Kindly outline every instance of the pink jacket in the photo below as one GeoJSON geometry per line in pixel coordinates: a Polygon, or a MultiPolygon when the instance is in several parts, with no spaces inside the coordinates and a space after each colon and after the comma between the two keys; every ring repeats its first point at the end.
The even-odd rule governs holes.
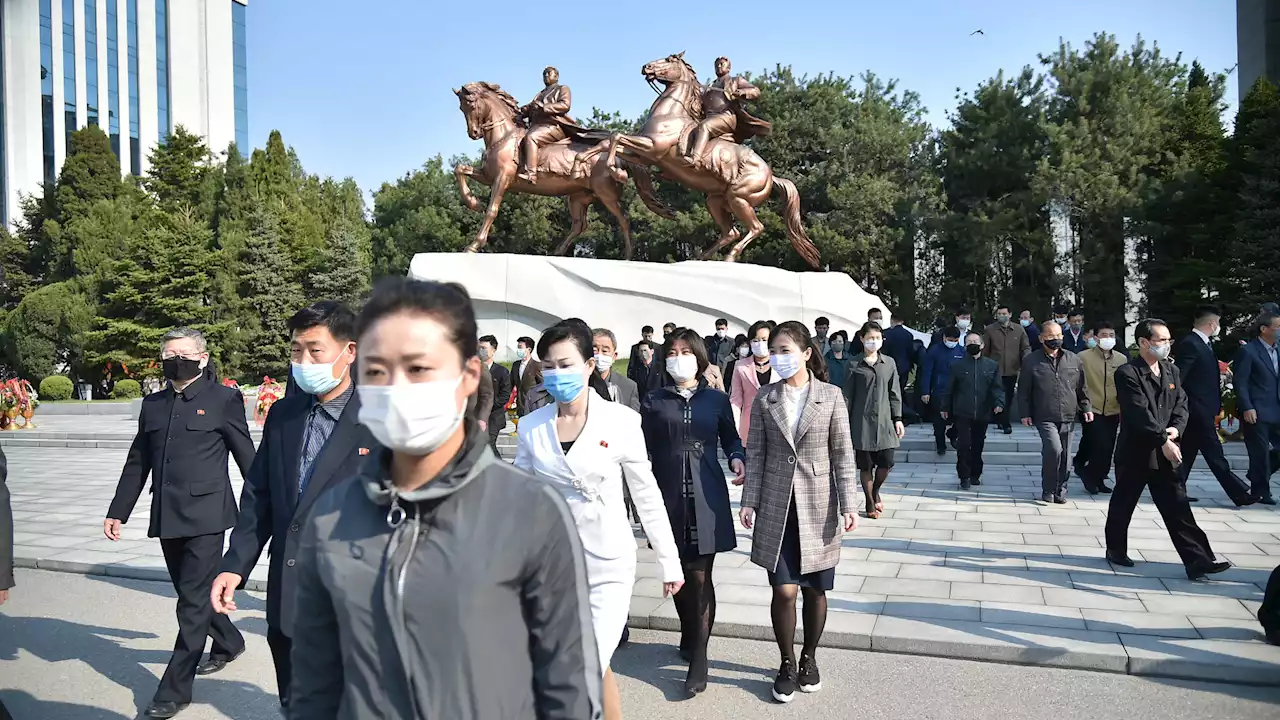
{"type": "MultiPolygon", "coordinates": [[[[731,404],[733,408],[740,437],[744,443],[747,441],[750,422],[751,409],[760,387],[758,383],[753,358],[748,357],[738,361],[734,367],[734,375],[730,395],[731,404]]],[[[782,379],[771,368],[770,373],[770,383],[777,382],[782,379]]]]}

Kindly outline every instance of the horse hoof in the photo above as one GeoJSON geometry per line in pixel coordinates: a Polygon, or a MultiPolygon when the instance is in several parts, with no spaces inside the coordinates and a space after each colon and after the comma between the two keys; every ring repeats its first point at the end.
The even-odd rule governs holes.
{"type": "Polygon", "coordinates": [[[468,253],[475,253],[479,251],[479,243],[473,242],[464,248],[463,252],[468,253]]]}
{"type": "Polygon", "coordinates": [[[628,175],[626,171],[620,168],[611,168],[610,171],[612,176],[616,182],[624,183],[628,180],[628,175]]]}

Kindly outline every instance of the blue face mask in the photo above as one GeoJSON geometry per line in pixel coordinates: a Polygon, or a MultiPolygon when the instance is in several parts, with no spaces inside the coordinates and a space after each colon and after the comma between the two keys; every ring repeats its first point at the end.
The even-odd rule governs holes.
{"type": "Polygon", "coordinates": [[[581,366],[580,367],[560,368],[544,371],[544,387],[554,400],[562,404],[571,403],[580,395],[585,387],[586,383],[581,366]]]}
{"type": "Polygon", "coordinates": [[[335,363],[312,363],[308,364],[292,363],[292,375],[299,388],[305,392],[314,395],[323,395],[331,391],[341,383],[342,375],[348,371],[346,367],[336,378],[333,371],[335,363]]]}
{"type": "Polygon", "coordinates": [[[947,349],[955,349],[959,345],[959,341],[948,340],[944,340],[944,343],[947,349]]]}

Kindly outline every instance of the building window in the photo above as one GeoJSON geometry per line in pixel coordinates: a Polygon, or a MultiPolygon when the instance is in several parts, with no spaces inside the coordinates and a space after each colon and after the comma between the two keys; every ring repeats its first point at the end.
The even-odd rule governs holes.
{"type": "Polygon", "coordinates": [[[62,71],[64,87],[65,132],[67,139],[67,149],[70,150],[70,136],[77,128],[77,120],[76,109],[77,102],[76,83],[76,53],[75,30],[75,0],[62,0],[63,64],[62,71]]]}
{"type": "Polygon", "coordinates": [[[97,126],[99,122],[98,111],[99,100],[98,87],[98,55],[96,11],[97,0],[85,0],[84,4],[85,12],[85,47],[86,69],[86,98],[87,124],[97,126]]]}
{"type": "Polygon", "coordinates": [[[41,64],[40,74],[42,99],[42,127],[44,176],[46,183],[52,183],[55,177],[54,157],[53,98],[53,89],[54,77],[52,41],[53,35],[51,13],[52,0],[40,0],[39,20],[40,24],[41,64]]]}
{"type": "Polygon", "coordinates": [[[159,141],[163,143],[171,132],[169,102],[169,91],[170,83],[168,67],[167,10],[168,0],[156,0],[155,16],[156,32],[157,86],[157,104],[159,135],[159,141]]]}
{"type": "Polygon", "coordinates": [[[140,147],[139,116],[140,112],[139,95],[138,45],[137,0],[126,0],[127,22],[128,99],[130,112],[129,131],[129,138],[131,154],[130,163],[130,172],[137,177],[141,174],[140,163],[140,147]]]}
{"type": "Polygon", "coordinates": [[[247,57],[246,6],[232,0],[233,37],[234,103],[235,140],[241,155],[247,155],[250,149],[248,131],[247,57]]]}
{"type": "Polygon", "coordinates": [[[120,155],[120,113],[118,51],[118,19],[117,6],[118,0],[106,0],[107,4],[106,16],[107,22],[108,113],[108,130],[112,149],[118,159],[120,155]]]}

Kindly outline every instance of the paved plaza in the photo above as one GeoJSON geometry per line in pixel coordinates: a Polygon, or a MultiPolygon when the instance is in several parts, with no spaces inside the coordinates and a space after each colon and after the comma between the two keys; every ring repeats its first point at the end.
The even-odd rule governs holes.
{"type": "MultiPolygon", "coordinates": [[[[910,428],[905,461],[895,468],[884,491],[886,511],[878,521],[861,518],[858,530],[846,536],[823,642],[830,647],[1249,684],[1280,685],[1280,647],[1265,644],[1256,616],[1266,578],[1280,562],[1280,512],[1268,505],[1234,509],[1210,474],[1201,468],[1192,473],[1189,488],[1200,499],[1194,510],[1216,553],[1236,566],[1206,586],[1188,582],[1153,504],[1142,502],[1130,530],[1130,554],[1139,564],[1133,569],[1113,568],[1103,558],[1102,539],[1108,496],[1088,497],[1074,478],[1066,506],[1040,504],[1037,444],[1031,432],[1019,427],[1011,437],[993,430],[990,438],[1001,463],[989,465],[977,492],[960,491],[951,465],[953,454],[937,457],[923,427],[910,428]]],[[[116,544],[102,538],[101,527],[134,425],[127,417],[48,418],[39,430],[0,436],[9,460],[19,566],[145,580],[168,579],[157,541],[146,538],[146,495],[116,544]]],[[[766,572],[749,562],[750,533],[739,528],[739,549],[719,556],[715,572],[718,602],[716,636],[771,641],[766,572]]],[[[652,552],[643,547],[630,624],[635,628],[668,631],[677,628],[673,603],[663,599],[652,552]]],[[[251,589],[265,589],[266,555],[251,577],[251,589]]],[[[513,438],[503,437],[504,454],[511,456],[513,438]]],[[[1235,444],[1227,449],[1237,463],[1242,449],[1235,444]]]]}

